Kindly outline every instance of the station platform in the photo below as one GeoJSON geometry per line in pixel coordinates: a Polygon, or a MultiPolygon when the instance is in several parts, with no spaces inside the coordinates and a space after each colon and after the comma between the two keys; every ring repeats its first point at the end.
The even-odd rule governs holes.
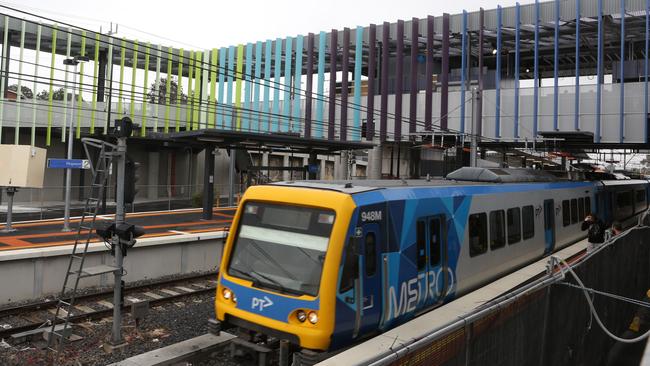
{"type": "MultiPolygon", "coordinates": [[[[236,208],[230,207],[228,208],[213,208],[213,220],[201,220],[202,209],[185,209],[169,211],[162,211],[127,213],[126,222],[144,227],[146,233],[143,238],[163,237],[219,231],[230,226],[236,208]]],[[[0,251],[68,245],[74,243],[80,218],[74,217],[70,219],[71,232],[62,232],[63,219],[18,222],[13,224],[16,231],[8,233],[0,233],[0,251]]],[[[97,215],[97,221],[114,221],[114,215],[97,215]]]]}

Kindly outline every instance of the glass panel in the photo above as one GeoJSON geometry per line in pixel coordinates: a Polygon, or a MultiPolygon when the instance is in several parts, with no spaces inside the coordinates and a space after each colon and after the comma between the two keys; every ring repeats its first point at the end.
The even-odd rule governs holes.
{"type": "Polygon", "coordinates": [[[468,223],[469,240],[470,252],[471,257],[485,253],[487,250],[487,215],[484,213],[479,213],[477,214],[473,214],[469,216],[468,223]]]}
{"type": "Polygon", "coordinates": [[[521,240],[521,225],[520,208],[517,207],[508,209],[507,214],[507,226],[508,244],[515,244],[521,240]]]}
{"type": "Polygon", "coordinates": [[[365,266],[366,276],[369,277],[373,276],[376,273],[377,263],[376,240],[374,232],[370,232],[366,235],[365,244],[365,266]]]}
{"type": "Polygon", "coordinates": [[[525,240],[534,237],[534,210],[532,205],[522,207],[522,216],[523,238],[525,240]]]}
{"type": "Polygon", "coordinates": [[[505,244],[505,214],[503,210],[499,210],[490,212],[490,246],[491,250],[503,247],[505,244]]]}
{"type": "Polygon", "coordinates": [[[570,212],[570,204],[569,200],[563,200],[562,203],[562,214],[563,226],[567,226],[570,225],[571,221],[570,212]]]}
{"type": "Polygon", "coordinates": [[[442,237],[441,224],[441,218],[433,218],[430,222],[430,265],[433,266],[440,264],[441,256],[442,237]]]}

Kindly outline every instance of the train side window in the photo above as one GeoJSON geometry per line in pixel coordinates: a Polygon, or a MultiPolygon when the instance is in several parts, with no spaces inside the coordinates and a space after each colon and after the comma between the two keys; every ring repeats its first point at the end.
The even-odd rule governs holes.
{"type": "Polygon", "coordinates": [[[417,263],[417,267],[418,271],[423,270],[426,264],[426,239],[425,222],[421,220],[417,220],[416,229],[417,263]]]}
{"type": "Polygon", "coordinates": [[[570,212],[570,201],[568,200],[563,200],[562,203],[562,214],[563,226],[566,226],[570,225],[571,221],[570,212]]]}
{"type": "Polygon", "coordinates": [[[520,210],[521,209],[518,207],[507,209],[507,232],[508,244],[515,244],[521,240],[521,221],[520,210]]]}
{"type": "Polygon", "coordinates": [[[571,222],[572,224],[576,224],[578,221],[578,204],[577,199],[573,198],[575,199],[571,199],[571,222]]]}
{"type": "Polygon", "coordinates": [[[429,246],[430,254],[430,265],[435,266],[440,263],[441,255],[442,230],[441,229],[441,220],[438,216],[430,220],[430,248],[429,246]]]}
{"type": "Polygon", "coordinates": [[[578,199],[578,215],[580,220],[584,219],[586,216],[584,199],[582,197],[578,199]]]}
{"type": "Polygon", "coordinates": [[[485,253],[487,250],[487,215],[484,213],[478,213],[476,214],[472,214],[469,216],[468,223],[469,242],[470,256],[473,257],[485,253]]]}
{"type": "Polygon", "coordinates": [[[377,263],[376,240],[375,234],[373,232],[369,232],[366,236],[365,241],[365,246],[364,250],[365,258],[365,267],[366,277],[371,277],[376,273],[377,263]]]}
{"type": "Polygon", "coordinates": [[[503,210],[490,211],[490,249],[492,250],[500,248],[505,245],[505,214],[503,210]]]}
{"type": "Polygon", "coordinates": [[[339,292],[343,293],[351,289],[354,285],[355,280],[358,276],[357,269],[358,271],[358,265],[355,263],[357,256],[354,255],[354,247],[352,242],[349,242],[346,247],[345,254],[345,260],[343,269],[341,275],[341,279],[339,292]]]}
{"type": "Polygon", "coordinates": [[[523,238],[524,240],[529,239],[534,237],[535,228],[534,225],[534,209],[532,205],[522,207],[522,218],[523,238]]]}
{"type": "Polygon", "coordinates": [[[590,197],[585,197],[584,206],[585,204],[584,210],[585,208],[585,218],[586,216],[586,215],[591,213],[592,212],[591,203],[590,197]]]}

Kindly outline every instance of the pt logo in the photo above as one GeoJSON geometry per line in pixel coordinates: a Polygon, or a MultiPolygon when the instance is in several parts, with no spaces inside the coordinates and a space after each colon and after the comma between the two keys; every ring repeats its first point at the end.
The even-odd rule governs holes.
{"type": "Polygon", "coordinates": [[[271,306],[274,304],[270,298],[266,296],[262,298],[253,297],[251,302],[251,306],[254,311],[257,307],[260,312],[261,312],[267,307],[271,306]]]}

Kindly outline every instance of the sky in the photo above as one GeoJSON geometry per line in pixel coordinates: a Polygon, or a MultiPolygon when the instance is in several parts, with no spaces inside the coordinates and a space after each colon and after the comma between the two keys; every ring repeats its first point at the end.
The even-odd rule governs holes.
{"type": "MultiPolygon", "coordinates": [[[[398,19],[409,20],[413,17],[423,18],[429,15],[439,16],[446,12],[451,14],[460,13],[463,9],[476,12],[481,6],[489,10],[497,6],[497,2],[473,0],[457,0],[453,1],[439,0],[334,0],[324,1],[302,0],[272,0],[200,1],[192,0],[176,1],[114,0],[109,2],[89,0],[22,0],[0,1],[0,4],[36,13],[97,31],[102,27],[103,32],[107,32],[110,23],[119,24],[117,35],[168,45],[203,49],[276,38],[349,27],[366,26],[371,23],[393,22],[398,19]]],[[[515,5],[516,0],[502,0],[499,4],[504,7],[515,5]]],[[[520,0],[521,5],[534,2],[530,0],[520,0]]]]}

